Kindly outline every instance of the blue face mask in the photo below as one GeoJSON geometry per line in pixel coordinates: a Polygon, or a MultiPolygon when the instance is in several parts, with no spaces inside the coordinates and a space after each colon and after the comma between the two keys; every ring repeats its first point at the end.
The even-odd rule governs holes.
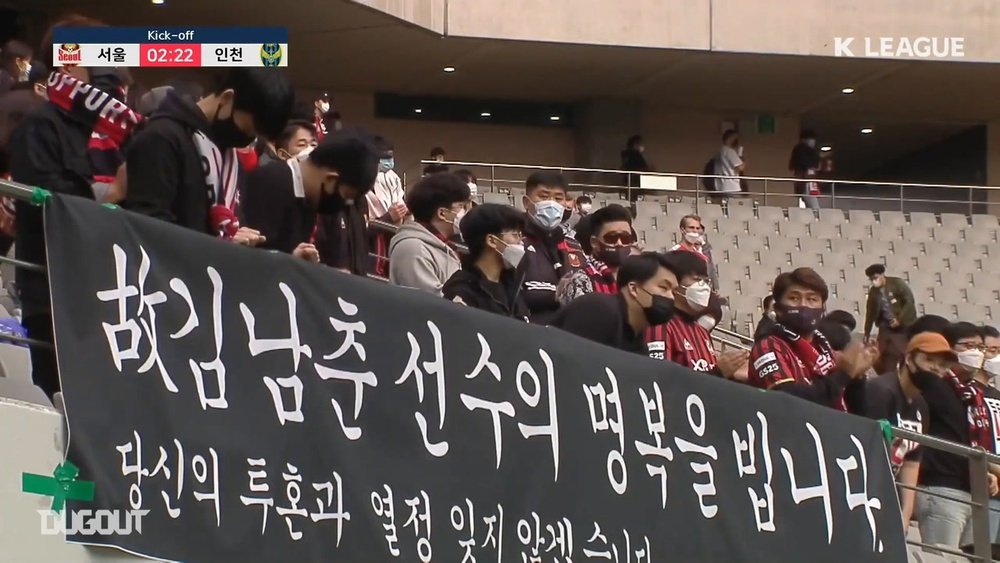
{"type": "Polygon", "coordinates": [[[549,200],[544,200],[535,203],[535,218],[541,226],[549,230],[553,229],[559,225],[562,221],[564,212],[564,206],[557,202],[549,200]]]}
{"type": "Polygon", "coordinates": [[[386,172],[394,168],[394,158],[390,157],[391,158],[383,158],[379,160],[379,172],[386,172]]]}

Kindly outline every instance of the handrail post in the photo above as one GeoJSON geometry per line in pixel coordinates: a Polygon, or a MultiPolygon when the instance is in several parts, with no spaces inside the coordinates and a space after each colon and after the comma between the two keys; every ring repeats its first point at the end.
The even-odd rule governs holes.
{"type": "Polygon", "coordinates": [[[491,190],[495,193],[497,192],[497,188],[495,182],[496,182],[495,175],[495,164],[491,164],[490,166],[491,174],[491,190]]]}
{"type": "Polygon", "coordinates": [[[764,188],[763,192],[764,192],[763,198],[765,207],[767,205],[768,197],[768,181],[765,177],[764,182],[764,188]]]}
{"type": "Polygon", "coordinates": [[[905,212],[904,203],[904,185],[900,183],[899,188],[899,199],[900,213],[905,212]]]}
{"type": "Polygon", "coordinates": [[[989,536],[989,507],[990,497],[988,485],[989,463],[987,459],[985,450],[978,448],[970,457],[969,467],[971,487],[973,538],[975,556],[981,561],[992,562],[992,540],[989,536]]]}
{"type": "Polygon", "coordinates": [[[695,190],[695,212],[696,214],[700,213],[699,209],[700,203],[700,194],[701,176],[697,174],[695,178],[696,183],[695,190]]]}
{"type": "Polygon", "coordinates": [[[831,190],[831,208],[836,209],[836,182],[830,182],[831,190]]]}
{"type": "Polygon", "coordinates": [[[973,190],[971,187],[968,189],[969,199],[969,213],[970,217],[974,212],[973,197],[973,190]]]}

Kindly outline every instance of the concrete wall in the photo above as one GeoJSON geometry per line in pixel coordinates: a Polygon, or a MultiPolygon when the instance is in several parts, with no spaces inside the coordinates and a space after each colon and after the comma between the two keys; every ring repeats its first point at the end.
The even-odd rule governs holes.
{"type": "Polygon", "coordinates": [[[893,52],[902,38],[963,38],[963,61],[1000,62],[1000,44],[992,40],[1000,33],[1000,4],[992,0],[965,0],[961,2],[942,2],[938,0],[911,0],[903,4],[896,0],[801,0],[793,3],[782,0],[631,0],[624,2],[617,0],[488,0],[355,0],[359,2],[424,27],[453,36],[680,49],[762,53],[835,56],[836,37],[855,39],[849,48],[856,56],[866,56],[865,38],[870,38],[875,52],[879,51],[880,38],[893,38],[893,52]],[[444,13],[444,23],[438,24],[437,14],[444,13]]]}

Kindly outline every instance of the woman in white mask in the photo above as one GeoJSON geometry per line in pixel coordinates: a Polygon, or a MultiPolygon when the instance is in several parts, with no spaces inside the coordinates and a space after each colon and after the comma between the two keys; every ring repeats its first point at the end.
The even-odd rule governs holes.
{"type": "Polygon", "coordinates": [[[461,304],[521,320],[527,320],[528,310],[521,292],[524,275],[516,271],[526,253],[522,243],[523,215],[510,206],[495,204],[480,204],[465,214],[460,224],[461,234],[470,252],[463,259],[462,269],[454,274],[444,285],[442,292],[445,298],[461,304]]]}

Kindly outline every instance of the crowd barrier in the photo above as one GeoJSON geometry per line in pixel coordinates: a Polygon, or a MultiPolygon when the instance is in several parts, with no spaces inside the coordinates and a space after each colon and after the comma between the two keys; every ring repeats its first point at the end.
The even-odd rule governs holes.
{"type": "MultiPolygon", "coordinates": [[[[988,493],[986,481],[987,463],[1000,463],[1000,457],[979,450],[917,434],[901,429],[893,429],[893,437],[915,441],[926,447],[940,449],[969,458],[973,485],[972,489],[975,532],[972,559],[980,561],[992,561],[990,540],[987,536],[988,493]]],[[[32,556],[40,556],[39,560],[57,560],[48,557],[55,553],[69,553],[65,551],[54,550],[48,542],[33,542],[30,537],[30,527],[22,523],[17,529],[26,545],[33,546],[39,551],[19,550],[16,546],[21,540],[10,534],[11,527],[0,525],[0,534],[7,535],[7,545],[15,546],[13,552],[22,556],[16,559],[26,561],[33,560],[32,556]]],[[[4,442],[9,447],[18,445],[11,432],[24,427],[24,423],[34,423],[39,421],[37,408],[24,410],[23,405],[12,405],[5,402],[0,404],[10,423],[3,425],[7,436],[4,442]]],[[[0,194],[41,204],[48,200],[47,194],[42,190],[8,182],[0,182],[0,194]]],[[[107,550],[82,550],[83,555],[56,558],[61,561],[134,560],[129,556],[116,553],[109,556],[107,550]]],[[[734,332],[718,329],[716,338],[730,346],[745,347],[750,338],[734,332]]],[[[20,468],[30,468],[38,473],[40,466],[48,465],[53,459],[51,450],[40,465],[38,459],[19,459],[14,465],[20,468]]],[[[5,503],[0,522],[8,523],[21,517],[12,512],[14,507],[25,507],[23,503],[5,503]]],[[[51,346],[51,344],[28,339],[7,338],[0,334],[0,340],[19,342],[33,346],[51,346]]],[[[914,540],[907,540],[911,544],[931,550],[958,555],[962,552],[922,544],[914,540]]],[[[44,270],[44,266],[25,263],[6,259],[15,266],[44,270]]],[[[46,415],[50,420],[56,413],[48,408],[46,415]]],[[[9,482],[4,489],[4,495],[11,495],[9,482]]],[[[7,478],[12,473],[8,465],[7,478]]]]}
{"type": "Polygon", "coordinates": [[[817,198],[820,207],[827,208],[909,212],[918,211],[961,213],[972,215],[977,213],[996,214],[1000,209],[1000,187],[994,186],[847,180],[824,176],[812,177],[808,179],[776,176],[731,176],[695,173],[655,172],[630,172],[610,169],[454,160],[442,162],[423,160],[421,164],[444,164],[453,169],[468,169],[478,176],[480,188],[497,193],[523,193],[525,177],[532,172],[547,171],[563,174],[574,191],[608,194],[630,200],[653,197],[691,198],[696,211],[708,199],[725,202],[751,198],[763,206],[796,207],[801,206],[802,198],[795,194],[795,185],[812,181],[820,186],[821,193],[817,198]],[[743,182],[743,190],[726,199],[715,191],[706,189],[705,184],[722,179],[743,182]]]}

